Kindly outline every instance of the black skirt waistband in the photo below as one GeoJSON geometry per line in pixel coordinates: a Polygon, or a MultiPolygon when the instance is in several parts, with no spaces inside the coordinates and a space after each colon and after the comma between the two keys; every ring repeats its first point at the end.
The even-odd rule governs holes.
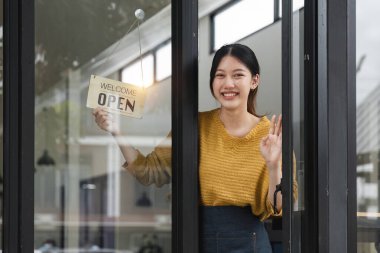
{"type": "Polygon", "coordinates": [[[200,208],[201,224],[201,233],[212,233],[238,231],[244,231],[251,232],[261,230],[265,228],[263,224],[258,217],[254,216],[249,206],[244,207],[232,206],[203,206],[200,208]]]}

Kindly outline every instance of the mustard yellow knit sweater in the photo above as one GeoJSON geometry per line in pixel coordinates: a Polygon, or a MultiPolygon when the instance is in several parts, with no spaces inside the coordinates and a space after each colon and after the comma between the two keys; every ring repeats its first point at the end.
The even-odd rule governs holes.
{"type": "Polygon", "coordinates": [[[253,213],[261,219],[269,218],[274,212],[272,206],[267,198],[269,187],[269,176],[265,161],[262,156],[260,150],[260,142],[262,138],[268,134],[270,122],[266,117],[262,117],[257,125],[244,137],[234,137],[228,134],[219,118],[219,108],[208,112],[201,113],[199,122],[200,144],[200,178],[201,204],[208,206],[224,206],[228,205],[239,206],[250,206],[253,213]]]}
{"type": "MultiPolygon", "coordinates": [[[[207,206],[250,206],[253,214],[263,220],[274,214],[273,207],[267,199],[269,187],[269,174],[264,160],[260,151],[260,142],[262,138],[268,134],[270,122],[266,117],[262,117],[259,122],[246,136],[241,138],[230,136],[225,129],[218,116],[219,109],[199,113],[199,133],[200,155],[199,173],[201,200],[201,204],[207,206]]],[[[154,151],[146,156],[144,156],[139,152],[136,160],[131,165],[126,164],[122,165],[133,174],[142,184],[146,185],[155,184],[159,186],[170,182],[171,178],[171,147],[157,146],[154,151]]],[[[295,179],[294,190],[297,191],[297,185],[295,179]]],[[[172,138],[170,133],[167,138],[172,138]]]]}

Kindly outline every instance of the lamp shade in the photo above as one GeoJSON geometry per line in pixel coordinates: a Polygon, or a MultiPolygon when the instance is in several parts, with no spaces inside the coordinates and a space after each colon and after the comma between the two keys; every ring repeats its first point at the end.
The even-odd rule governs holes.
{"type": "Polygon", "coordinates": [[[43,165],[47,166],[51,165],[53,166],[55,165],[55,161],[54,160],[49,154],[47,150],[45,149],[43,152],[42,156],[37,160],[37,164],[39,165],[43,165]]]}

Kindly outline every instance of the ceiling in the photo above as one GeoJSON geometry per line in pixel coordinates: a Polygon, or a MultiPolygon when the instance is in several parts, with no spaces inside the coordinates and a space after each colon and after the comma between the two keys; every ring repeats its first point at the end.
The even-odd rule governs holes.
{"type": "Polygon", "coordinates": [[[148,19],[169,4],[171,0],[97,0],[36,0],[35,5],[35,18],[36,72],[36,93],[39,94],[61,80],[63,74],[69,69],[74,69],[79,67],[90,60],[105,49],[124,36],[136,18],[134,14],[137,9],[143,9],[145,13],[145,19],[148,19]]]}

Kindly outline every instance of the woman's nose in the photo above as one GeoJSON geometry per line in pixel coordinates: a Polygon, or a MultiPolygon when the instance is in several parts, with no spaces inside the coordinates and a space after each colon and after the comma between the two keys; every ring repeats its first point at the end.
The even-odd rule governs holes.
{"type": "Polygon", "coordinates": [[[235,85],[235,80],[233,78],[229,77],[228,76],[225,80],[224,86],[228,88],[233,88],[235,85]]]}

